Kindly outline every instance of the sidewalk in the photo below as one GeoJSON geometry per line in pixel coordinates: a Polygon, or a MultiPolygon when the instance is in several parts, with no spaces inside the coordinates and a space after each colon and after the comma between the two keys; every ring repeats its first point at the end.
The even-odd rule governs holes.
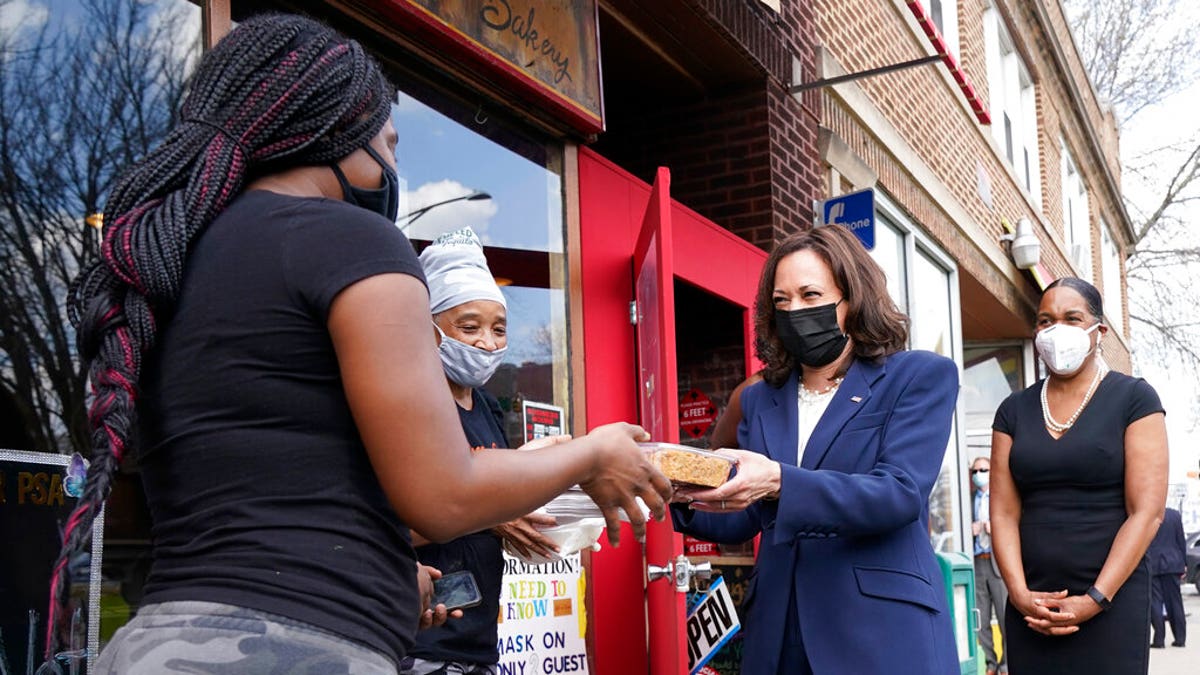
{"type": "Polygon", "coordinates": [[[1173,647],[1169,645],[1173,639],[1168,625],[1166,628],[1166,647],[1162,649],[1150,649],[1150,675],[1195,675],[1200,672],[1200,595],[1193,584],[1186,584],[1183,588],[1184,609],[1187,615],[1188,633],[1187,646],[1183,648],[1173,647]]]}

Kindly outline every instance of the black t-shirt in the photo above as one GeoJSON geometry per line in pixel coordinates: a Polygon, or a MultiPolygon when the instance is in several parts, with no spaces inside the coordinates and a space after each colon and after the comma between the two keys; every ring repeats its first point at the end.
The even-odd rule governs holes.
{"type": "MultiPolygon", "coordinates": [[[[451,619],[444,626],[421,631],[410,654],[426,660],[490,664],[498,662],[497,641],[497,621],[504,563],[500,538],[488,530],[460,537],[445,544],[430,544],[416,548],[420,562],[440,569],[445,574],[465,569],[472,572],[480,589],[482,600],[478,606],[465,609],[462,619],[451,619]]],[[[489,394],[477,388],[473,390],[473,408],[469,411],[459,407],[459,413],[465,435],[474,450],[507,447],[499,403],[489,394]]]]}
{"type": "Polygon", "coordinates": [[[154,558],[144,602],[202,600],[249,607],[295,619],[363,643],[399,662],[413,642],[419,616],[414,554],[407,529],[390,506],[373,471],[346,401],[336,356],[326,323],[333,298],[350,284],[380,273],[404,273],[425,281],[412,246],[393,224],[367,210],[336,200],[292,197],[254,190],[239,196],[196,240],[189,251],[179,300],[171,316],[161,317],[157,346],[145,363],[140,404],[141,440],[139,462],[153,522],[154,558]]]}

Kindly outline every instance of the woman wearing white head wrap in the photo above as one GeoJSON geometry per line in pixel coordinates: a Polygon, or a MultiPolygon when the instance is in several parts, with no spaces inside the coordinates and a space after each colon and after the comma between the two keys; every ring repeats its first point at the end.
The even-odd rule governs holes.
{"type": "MultiPolygon", "coordinates": [[[[506,301],[489,270],[480,240],[469,227],[439,237],[419,256],[427,279],[439,354],[467,439],[476,450],[508,447],[499,402],[482,388],[501,363],[507,344],[506,301]]],[[[557,524],[553,517],[534,513],[485,531],[470,534],[444,544],[432,544],[414,530],[413,537],[421,563],[443,570],[468,570],[480,586],[480,604],[465,609],[462,618],[421,632],[411,654],[414,662],[401,665],[401,675],[421,675],[446,672],[494,674],[497,661],[497,618],[503,571],[502,539],[521,553],[552,557],[557,547],[537,530],[557,524]]]]}
{"type": "Polygon", "coordinates": [[[439,339],[439,352],[453,393],[460,406],[470,410],[472,406],[472,391],[489,380],[501,362],[507,345],[506,324],[506,301],[490,272],[480,241],[470,227],[440,236],[422,252],[420,258],[429,287],[431,308],[439,339]]]}

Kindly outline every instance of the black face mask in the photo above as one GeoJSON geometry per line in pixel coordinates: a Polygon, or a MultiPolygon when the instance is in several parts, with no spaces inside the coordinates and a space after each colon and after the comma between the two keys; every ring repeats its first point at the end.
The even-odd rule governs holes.
{"type": "Polygon", "coordinates": [[[375,189],[366,189],[351,185],[337,164],[330,165],[341,185],[344,195],[344,201],[380,214],[392,222],[396,222],[399,205],[399,181],[396,173],[372,147],[365,145],[365,149],[382,168],[382,187],[375,189]]]}
{"type": "Polygon", "coordinates": [[[820,367],[830,364],[840,356],[849,338],[839,329],[836,310],[838,303],[789,311],[776,309],[775,314],[778,337],[786,349],[798,363],[811,367],[820,367]]]}

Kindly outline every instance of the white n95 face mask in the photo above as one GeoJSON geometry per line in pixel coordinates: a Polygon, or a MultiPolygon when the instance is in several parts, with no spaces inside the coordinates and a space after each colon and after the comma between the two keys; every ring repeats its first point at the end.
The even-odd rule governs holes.
{"type": "Polygon", "coordinates": [[[1079,370],[1092,350],[1090,335],[1101,324],[1097,323],[1086,329],[1063,324],[1052,325],[1038,332],[1035,339],[1035,347],[1039,355],[1046,364],[1049,370],[1058,375],[1071,375],[1079,370]]]}
{"type": "Polygon", "coordinates": [[[441,339],[438,349],[445,373],[450,380],[460,385],[473,388],[482,387],[493,375],[503,360],[507,348],[501,348],[491,351],[472,346],[448,336],[434,323],[441,339]]]}

